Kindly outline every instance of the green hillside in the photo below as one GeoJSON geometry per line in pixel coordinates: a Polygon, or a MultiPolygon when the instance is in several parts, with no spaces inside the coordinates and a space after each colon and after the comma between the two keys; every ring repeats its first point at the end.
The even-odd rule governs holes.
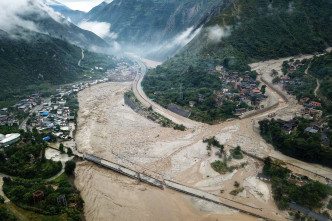
{"type": "Polygon", "coordinates": [[[82,63],[83,68],[78,66],[78,62],[81,57],[81,49],[64,41],[40,34],[31,32],[26,33],[28,40],[16,37],[10,37],[6,32],[0,31],[0,38],[0,101],[6,101],[10,100],[15,96],[24,95],[39,92],[48,92],[50,88],[54,85],[69,83],[83,78],[83,73],[89,70],[96,65],[103,63],[103,68],[107,62],[109,66],[114,66],[114,62],[106,56],[88,52],[86,52],[86,58],[82,63]]]}
{"type": "Polygon", "coordinates": [[[320,82],[320,87],[318,91],[318,97],[323,103],[324,110],[328,113],[326,114],[332,114],[332,52],[329,53],[323,56],[318,57],[314,57],[311,63],[311,65],[308,72],[313,76],[317,78],[320,82]]]}
{"type": "Polygon", "coordinates": [[[311,1],[307,0],[277,0],[273,1],[265,0],[236,0],[231,6],[209,21],[199,35],[191,42],[177,55],[158,68],[149,72],[143,83],[144,89],[148,96],[165,106],[171,103],[176,103],[189,108],[188,101],[197,97],[197,93],[204,93],[207,98],[200,107],[193,109],[193,119],[209,122],[216,119],[225,119],[229,114],[229,110],[222,110],[226,107],[216,107],[212,104],[213,90],[222,88],[217,74],[207,74],[218,65],[224,66],[228,72],[235,71],[243,72],[249,70],[248,63],[293,55],[323,51],[328,45],[332,45],[332,2],[328,0],[311,1]],[[184,99],[179,101],[180,84],[184,85],[184,99]],[[223,38],[214,39],[221,34],[223,38]]]}

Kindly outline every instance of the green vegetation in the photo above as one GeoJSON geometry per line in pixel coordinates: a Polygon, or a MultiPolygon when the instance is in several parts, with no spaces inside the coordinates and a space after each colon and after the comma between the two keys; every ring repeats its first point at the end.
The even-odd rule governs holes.
{"type": "Polygon", "coordinates": [[[331,198],[327,206],[328,209],[332,210],[332,200],[331,198]]]}
{"type": "Polygon", "coordinates": [[[32,144],[28,145],[15,145],[4,148],[4,152],[0,152],[0,172],[13,176],[17,177],[21,177],[26,179],[43,178],[48,178],[53,176],[59,172],[62,167],[61,162],[53,162],[55,161],[45,159],[43,153],[45,146],[41,144],[32,144]]]}
{"type": "Polygon", "coordinates": [[[207,143],[208,145],[208,149],[211,149],[212,146],[219,148],[221,153],[223,152],[224,148],[224,146],[220,144],[220,143],[215,137],[214,135],[213,137],[205,139],[203,139],[203,143],[207,143]]]}
{"type": "Polygon", "coordinates": [[[67,148],[67,152],[68,156],[70,156],[71,157],[73,153],[71,149],[72,148],[67,148]]]}
{"type": "Polygon", "coordinates": [[[230,151],[231,152],[231,156],[235,159],[243,159],[243,155],[241,151],[241,147],[239,146],[238,145],[235,149],[230,151]]]}
{"type": "Polygon", "coordinates": [[[235,189],[231,191],[230,190],[230,194],[234,196],[238,195],[241,191],[242,193],[244,189],[243,187],[235,189]]]}
{"type": "Polygon", "coordinates": [[[290,134],[283,132],[282,125],[273,119],[271,120],[264,120],[259,122],[261,135],[268,142],[272,144],[276,149],[280,151],[284,154],[306,162],[317,163],[326,166],[332,167],[332,148],[321,145],[320,141],[321,135],[320,133],[313,134],[305,133],[305,129],[310,125],[310,121],[302,119],[298,119],[298,123],[297,130],[292,131],[290,134]]]}
{"type": "Polygon", "coordinates": [[[68,175],[73,175],[76,167],[76,163],[73,161],[67,161],[65,164],[65,173],[68,175]]]}
{"type": "Polygon", "coordinates": [[[264,167],[263,172],[267,175],[271,176],[272,189],[273,197],[277,204],[280,209],[288,209],[288,202],[294,202],[298,204],[311,209],[320,208],[322,207],[322,200],[332,193],[332,188],[319,182],[306,179],[305,184],[301,185],[297,185],[295,181],[289,179],[291,175],[289,169],[285,168],[278,162],[273,162],[270,158],[266,158],[264,167]]]}
{"type": "Polygon", "coordinates": [[[332,30],[330,14],[330,8],[332,8],[332,2],[328,0],[311,1],[307,0],[295,0],[291,2],[284,0],[271,1],[267,0],[238,0],[228,8],[215,17],[203,28],[202,32],[177,55],[155,69],[149,72],[143,82],[144,90],[149,97],[164,106],[173,103],[188,107],[192,112],[190,119],[211,123],[232,117],[232,111],[238,106],[234,103],[225,103],[220,107],[215,107],[214,91],[222,88],[219,78],[219,74],[214,70],[217,65],[222,65],[229,72],[235,71],[242,72],[250,70],[248,63],[263,60],[321,51],[328,45],[332,45],[332,30]],[[230,33],[218,41],[211,41],[209,37],[211,30],[218,28],[217,26],[225,28],[222,33],[230,33]],[[198,94],[202,94],[206,99],[202,102],[197,102],[197,106],[190,108],[188,103],[190,101],[198,101],[198,94]],[[183,99],[179,99],[181,91],[182,84],[183,99]]]}
{"type": "Polygon", "coordinates": [[[80,198],[79,193],[66,179],[61,179],[57,182],[53,181],[49,183],[46,183],[41,180],[32,180],[16,179],[4,178],[4,182],[3,189],[6,195],[18,206],[24,209],[38,213],[46,215],[57,215],[67,213],[68,217],[72,220],[81,220],[80,211],[82,211],[84,201],[80,198]],[[62,195],[66,196],[67,208],[63,205],[58,203],[57,198],[62,195]],[[33,193],[39,193],[43,193],[34,197],[33,193]]]}
{"type": "Polygon", "coordinates": [[[79,80],[88,79],[92,77],[100,76],[101,73],[91,73],[89,69],[97,65],[106,68],[115,66],[114,60],[111,57],[90,52],[86,52],[86,56],[82,63],[81,67],[78,66],[78,61],[81,57],[81,49],[64,41],[41,34],[35,33],[30,33],[33,40],[28,40],[17,38],[10,38],[7,34],[0,30],[0,43],[1,47],[0,54],[0,107],[5,107],[24,98],[28,95],[38,92],[45,97],[55,93],[55,85],[70,83],[79,80]]]}
{"type": "Polygon", "coordinates": [[[232,171],[238,168],[237,166],[230,166],[230,168],[227,164],[227,159],[225,155],[224,156],[223,161],[218,160],[212,163],[211,162],[211,166],[215,171],[220,173],[221,174],[226,174],[228,172],[234,172],[232,171]]]}
{"type": "Polygon", "coordinates": [[[318,79],[320,82],[320,88],[318,92],[318,97],[319,95],[320,102],[322,102],[323,108],[325,114],[332,114],[332,52],[329,53],[323,56],[318,57],[314,57],[311,63],[308,73],[318,79]]]}
{"type": "Polygon", "coordinates": [[[5,207],[0,205],[0,214],[1,220],[6,221],[15,221],[18,219],[5,207]]]}
{"type": "Polygon", "coordinates": [[[2,125],[4,126],[0,126],[0,134],[4,134],[17,133],[23,132],[25,131],[20,131],[18,128],[18,126],[12,126],[2,125]]]}
{"type": "Polygon", "coordinates": [[[206,70],[197,66],[188,66],[184,64],[179,65],[173,68],[171,63],[170,66],[167,61],[164,66],[159,66],[155,69],[150,71],[144,79],[143,83],[144,89],[148,96],[165,107],[172,102],[182,106],[187,106],[189,109],[189,101],[194,101],[198,104],[191,108],[191,113],[190,117],[191,119],[209,123],[213,123],[217,119],[225,120],[225,119],[233,117],[232,111],[237,107],[236,102],[227,102],[221,107],[216,108],[215,103],[216,103],[215,99],[214,90],[219,90],[222,86],[218,74],[207,74],[206,70]],[[179,99],[181,85],[184,90],[183,95],[183,100],[179,99]],[[200,102],[199,99],[199,93],[204,97],[204,101],[200,102]],[[178,73],[182,73],[181,77],[178,73]]]}
{"type": "Polygon", "coordinates": [[[64,153],[64,147],[63,143],[60,143],[59,146],[59,151],[62,153],[64,153]]]}
{"type": "Polygon", "coordinates": [[[0,195],[0,204],[3,204],[5,201],[4,197],[0,195]]]}
{"type": "Polygon", "coordinates": [[[328,54],[317,57],[315,56],[312,60],[305,59],[301,61],[297,60],[295,61],[292,59],[283,63],[283,73],[289,77],[297,83],[294,85],[287,85],[289,91],[295,95],[299,101],[303,97],[307,97],[314,101],[319,101],[322,105],[322,109],[325,115],[331,114],[332,112],[332,53],[328,53],[328,54]],[[295,71],[289,73],[290,63],[297,67],[295,71]],[[316,78],[320,83],[320,87],[316,96],[314,92],[317,86],[316,78]],[[305,73],[305,71],[308,67],[309,65],[308,74],[305,73]]]}
{"type": "Polygon", "coordinates": [[[294,62],[294,66],[298,61],[301,64],[297,66],[296,70],[292,72],[288,72],[289,65],[288,62],[284,62],[283,65],[283,73],[291,78],[291,80],[295,80],[296,84],[294,85],[287,85],[288,87],[288,91],[296,95],[299,100],[302,97],[308,97],[312,99],[316,98],[315,97],[314,94],[314,90],[316,87],[316,81],[314,77],[310,75],[305,75],[305,71],[310,63],[310,60],[305,59],[302,61],[296,60],[296,62],[294,62]]]}
{"type": "MultiPolygon", "coordinates": [[[[62,167],[61,162],[56,162],[45,159],[45,149],[47,146],[42,139],[46,134],[40,134],[35,130],[32,132],[21,132],[22,141],[14,145],[4,148],[0,153],[0,172],[16,177],[17,178],[4,178],[3,190],[7,197],[16,205],[7,204],[4,206],[11,210],[20,217],[28,218],[34,220],[81,220],[81,214],[83,203],[77,190],[67,181],[68,177],[65,173],[53,181],[47,182],[44,180],[53,176],[60,172],[62,167]],[[57,203],[57,197],[61,195],[65,195],[68,205],[68,209],[57,203]],[[37,200],[32,195],[39,189],[43,193],[37,200]],[[19,210],[16,206],[23,208],[19,210]]],[[[11,127],[5,126],[0,128],[0,133],[17,132],[17,127],[11,127]]],[[[72,169],[71,165],[67,165],[66,172],[71,173],[72,169]]]]}
{"type": "Polygon", "coordinates": [[[181,124],[181,125],[175,123],[169,119],[158,113],[154,111],[153,110],[152,106],[151,106],[148,108],[143,107],[143,106],[135,96],[133,92],[131,91],[129,91],[125,93],[125,97],[127,104],[129,101],[130,105],[129,106],[135,111],[145,116],[149,119],[154,121],[164,127],[170,127],[176,130],[185,131],[186,129],[186,127],[185,126],[181,124]]]}
{"type": "Polygon", "coordinates": [[[221,174],[226,174],[227,172],[231,172],[236,168],[232,167],[228,167],[227,165],[227,161],[223,160],[225,161],[216,160],[218,161],[216,161],[212,163],[211,162],[211,166],[215,171],[220,173],[221,174]]]}

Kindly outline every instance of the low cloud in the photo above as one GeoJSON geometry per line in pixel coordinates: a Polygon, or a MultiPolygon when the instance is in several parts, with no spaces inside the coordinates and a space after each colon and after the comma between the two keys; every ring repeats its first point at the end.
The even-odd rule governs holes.
{"type": "Polygon", "coordinates": [[[0,1],[0,29],[1,29],[9,33],[11,33],[15,31],[15,29],[22,27],[33,31],[38,31],[37,27],[33,22],[22,19],[20,15],[24,15],[23,12],[31,12],[28,1],[18,0],[13,0],[10,4],[6,1],[0,1]]]}
{"type": "Polygon", "coordinates": [[[110,31],[111,29],[111,25],[110,23],[102,22],[92,22],[84,21],[77,25],[81,28],[90,31],[94,33],[100,37],[105,39],[107,38],[111,39],[115,39],[118,37],[117,34],[110,31]]]}
{"type": "Polygon", "coordinates": [[[170,47],[171,48],[176,46],[178,47],[182,47],[189,43],[196,35],[200,32],[201,28],[199,28],[194,31],[194,27],[189,27],[191,28],[188,28],[183,32],[178,35],[169,43],[168,43],[166,47],[170,47]]]}
{"type": "Polygon", "coordinates": [[[41,0],[11,0],[10,4],[6,1],[0,1],[0,29],[1,29],[11,34],[17,34],[18,30],[22,29],[44,33],[39,28],[37,24],[35,24],[31,19],[25,19],[31,15],[34,19],[39,18],[45,18],[49,16],[56,21],[59,22],[65,23],[63,18],[59,14],[49,7],[44,4],[41,0]]]}
{"type": "Polygon", "coordinates": [[[174,38],[158,47],[156,47],[152,50],[148,52],[151,53],[155,53],[159,51],[169,51],[170,53],[175,52],[179,49],[183,47],[189,43],[201,30],[201,28],[194,30],[194,27],[189,27],[191,28],[188,28],[184,31],[176,36],[174,38]]]}
{"type": "Polygon", "coordinates": [[[231,33],[230,28],[226,26],[227,27],[221,27],[218,25],[217,25],[207,28],[208,40],[212,43],[218,43],[223,39],[221,38],[228,37],[231,33]]]}

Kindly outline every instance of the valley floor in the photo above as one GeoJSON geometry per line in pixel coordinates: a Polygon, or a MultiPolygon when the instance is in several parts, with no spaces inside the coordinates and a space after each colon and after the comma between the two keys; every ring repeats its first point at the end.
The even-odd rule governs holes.
{"type": "MultiPolygon", "coordinates": [[[[192,128],[185,131],[179,131],[163,127],[141,116],[124,104],[124,93],[131,89],[132,83],[114,83],[101,84],[87,89],[79,93],[80,108],[78,118],[78,126],[76,134],[77,148],[80,153],[89,153],[108,160],[113,161],[158,178],[163,177],[218,195],[222,201],[235,203],[240,202],[242,207],[275,220],[285,220],[288,216],[286,212],[279,212],[272,198],[270,184],[265,183],[256,178],[257,174],[262,170],[263,162],[247,156],[240,160],[233,160],[229,162],[229,166],[240,166],[232,172],[222,175],[214,171],[209,164],[220,159],[216,154],[218,150],[213,148],[210,152],[202,139],[214,136],[225,146],[225,150],[228,155],[230,150],[239,145],[245,151],[258,157],[272,156],[314,172],[321,175],[332,175],[332,170],[315,165],[307,164],[285,156],[276,151],[262,139],[258,132],[258,120],[267,116],[267,112],[239,120],[234,120],[215,125],[193,124],[192,128]],[[235,189],[234,184],[236,180],[244,190],[235,197],[229,192],[235,189]],[[246,164],[240,168],[241,163],[246,164]]],[[[119,175],[86,162],[77,164],[75,184],[80,191],[85,202],[85,215],[88,220],[224,220],[257,220],[257,218],[251,217],[228,208],[210,203],[169,190],[160,190],[119,175]]],[[[294,99],[289,96],[287,104],[275,91],[268,87],[267,91],[271,96],[270,106],[279,101],[276,108],[269,112],[276,112],[278,118],[292,118],[299,107],[294,99]]],[[[266,81],[270,81],[269,76],[271,70],[280,68],[283,60],[279,60],[252,64],[252,68],[257,71],[266,81]]],[[[300,173],[305,174],[314,179],[325,181],[322,178],[300,168],[294,167],[300,173]]]]}

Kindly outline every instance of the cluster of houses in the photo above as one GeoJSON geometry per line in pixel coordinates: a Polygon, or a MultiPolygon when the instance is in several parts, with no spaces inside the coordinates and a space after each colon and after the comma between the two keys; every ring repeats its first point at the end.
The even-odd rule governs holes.
{"type": "MultiPolygon", "coordinates": [[[[321,144],[325,145],[326,146],[330,146],[331,142],[329,138],[328,137],[328,133],[330,129],[327,124],[327,123],[316,121],[316,122],[309,123],[311,124],[306,128],[305,127],[304,133],[308,134],[321,134],[320,140],[321,144]]],[[[286,121],[279,119],[277,119],[277,122],[281,124],[283,132],[290,134],[295,130],[299,129],[298,128],[299,120],[298,122],[297,118],[293,118],[292,120],[286,121]]]]}
{"type": "Polygon", "coordinates": [[[78,92],[84,89],[97,84],[107,82],[109,81],[109,78],[106,77],[101,79],[90,81],[86,81],[73,84],[68,86],[69,88],[70,89],[65,91],[60,87],[59,86],[56,90],[61,96],[68,95],[74,92],[78,92]]]}
{"type": "Polygon", "coordinates": [[[303,97],[299,100],[299,104],[303,105],[304,109],[303,107],[300,112],[296,113],[297,118],[298,117],[302,117],[306,119],[313,120],[317,121],[320,120],[323,114],[323,112],[322,110],[318,110],[322,107],[322,104],[320,102],[312,101],[307,97],[303,97]]]}
{"type": "Polygon", "coordinates": [[[12,106],[13,109],[17,109],[20,112],[24,113],[28,112],[39,103],[41,102],[41,98],[39,94],[33,94],[27,98],[22,100],[18,103],[12,106]]]}
{"type": "Polygon", "coordinates": [[[289,76],[281,76],[280,78],[280,82],[283,86],[283,89],[290,95],[294,95],[294,89],[303,85],[304,83],[301,78],[298,77],[292,78],[289,76]]]}
{"type": "Polygon", "coordinates": [[[16,118],[14,114],[7,108],[4,108],[0,109],[0,125],[2,126],[7,125],[11,126],[15,124],[19,124],[19,122],[16,118]]]}
{"type": "Polygon", "coordinates": [[[69,125],[70,122],[75,120],[75,117],[70,115],[71,112],[69,107],[66,106],[66,100],[60,97],[54,102],[44,102],[41,106],[35,113],[31,119],[29,127],[35,127],[39,131],[53,131],[53,135],[66,139],[68,138],[68,135],[71,128],[69,125]]]}
{"type": "Polygon", "coordinates": [[[122,62],[118,64],[116,68],[111,70],[107,70],[106,73],[107,74],[110,81],[122,82],[125,81],[133,81],[135,78],[137,71],[138,69],[139,71],[139,65],[137,64],[133,65],[129,65],[129,64],[125,62],[122,62]]]}
{"type": "MultiPolygon", "coordinates": [[[[259,88],[259,83],[255,79],[251,77],[248,71],[243,74],[237,72],[227,73],[222,66],[217,66],[216,71],[220,73],[219,77],[222,83],[223,88],[214,92],[216,99],[216,106],[222,106],[226,102],[230,101],[237,102],[238,105],[243,104],[251,109],[260,107],[262,101],[268,97],[261,92],[259,88]]],[[[233,111],[233,115],[240,115],[249,110],[246,108],[238,108],[233,111]]]]}
{"type": "Polygon", "coordinates": [[[27,97],[28,98],[23,99],[14,105],[10,107],[5,107],[1,109],[0,110],[0,125],[7,125],[11,126],[15,124],[19,125],[19,121],[17,118],[17,112],[23,113],[27,113],[29,112],[36,106],[41,102],[41,98],[39,94],[33,94],[27,97]]]}

